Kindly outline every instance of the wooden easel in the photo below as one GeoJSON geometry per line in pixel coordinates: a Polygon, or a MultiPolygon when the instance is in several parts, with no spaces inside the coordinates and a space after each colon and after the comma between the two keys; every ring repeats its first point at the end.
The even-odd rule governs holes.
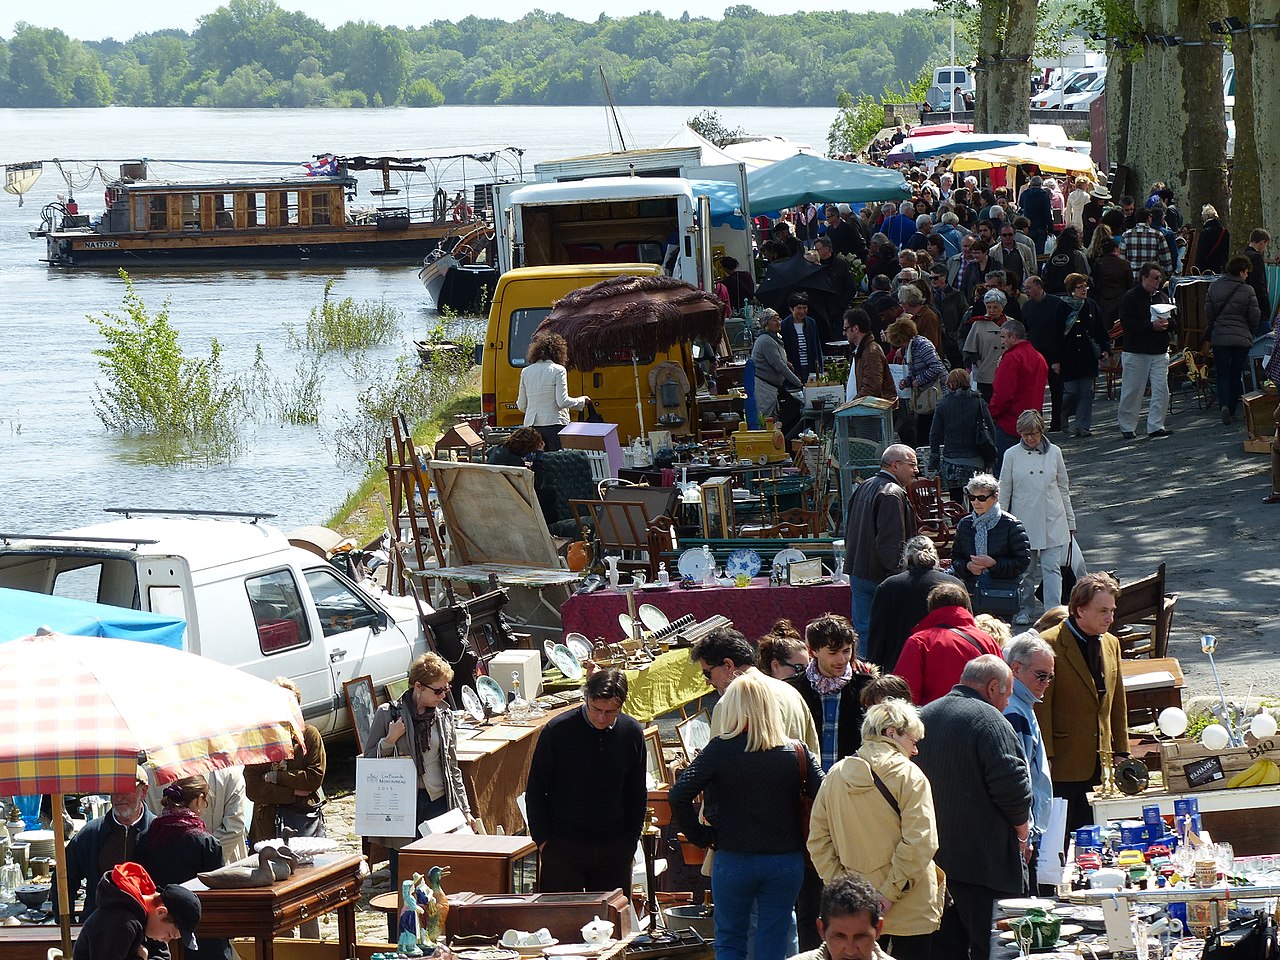
{"type": "Polygon", "coordinates": [[[388,588],[393,594],[404,596],[409,590],[409,570],[406,558],[411,550],[418,571],[426,567],[427,554],[422,536],[423,526],[429,532],[433,552],[438,564],[444,566],[447,562],[440,534],[436,528],[429,504],[430,483],[422,470],[409,429],[402,414],[392,419],[391,434],[385,438],[386,468],[388,479],[388,532],[391,539],[391,571],[388,588]]]}

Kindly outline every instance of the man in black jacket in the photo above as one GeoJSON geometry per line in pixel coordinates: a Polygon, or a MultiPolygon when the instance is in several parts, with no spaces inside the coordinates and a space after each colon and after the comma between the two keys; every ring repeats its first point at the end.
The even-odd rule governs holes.
{"type": "Polygon", "coordinates": [[[1145,390],[1149,383],[1151,396],[1147,419],[1148,439],[1162,439],[1173,435],[1164,425],[1170,402],[1168,379],[1170,332],[1169,318],[1154,318],[1151,309],[1154,304],[1169,304],[1169,297],[1160,289],[1164,279],[1163,270],[1155,262],[1141,265],[1138,283],[1122,297],[1119,307],[1119,318],[1123,332],[1122,375],[1121,393],[1116,419],[1124,440],[1135,440],[1137,423],[1145,390]]]}
{"type": "Polygon", "coordinates": [[[1253,288],[1258,300],[1262,322],[1257,332],[1260,335],[1270,330],[1273,317],[1265,265],[1265,255],[1271,241],[1271,236],[1267,230],[1259,228],[1251,231],[1248,243],[1241,254],[1250,260],[1250,270],[1248,282],[1253,288]]]}
{"type": "Polygon", "coordinates": [[[135,860],[139,841],[155,817],[145,804],[149,783],[145,769],[138,767],[132,790],[110,794],[111,809],[103,816],[89,822],[71,838],[67,847],[67,891],[74,904],[81,883],[87,881],[83,909],[80,913],[80,921],[84,923],[95,910],[98,878],[118,864],[135,860]]]}
{"type": "Polygon", "coordinates": [[[583,706],[550,721],[544,728],[535,747],[526,787],[526,807],[530,837],[538,844],[541,861],[541,890],[545,893],[632,889],[632,863],[642,828],[647,799],[646,758],[643,729],[637,720],[620,713],[628,691],[627,679],[621,670],[605,669],[593,673],[586,681],[583,706]]]}
{"type": "Polygon", "coordinates": [[[138,863],[126,862],[116,866],[102,875],[95,886],[98,907],[85,923],[74,948],[73,960],[137,960],[148,955],[164,955],[167,942],[179,939],[187,951],[199,949],[194,934],[202,915],[201,903],[192,891],[180,885],[169,885],[158,891],[148,873],[138,863]],[[146,954],[141,951],[148,944],[146,954]]]}
{"type": "Polygon", "coordinates": [[[1032,275],[1023,282],[1023,290],[1028,299],[1022,307],[1022,321],[1027,330],[1028,339],[1045,360],[1048,367],[1048,381],[1051,403],[1050,433],[1061,430],[1061,412],[1063,397],[1063,379],[1061,373],[1060,355],[1066,320],[1071,310],[1060,297],[1047,295],[1042,280],[1032,275]]]}
{"type": "Polygon", "coordinates": [[[939,844],[934,862],[946,872],[950,899],[935,937],[935,955],[985,960],[989,957],[992,905],[998,897],[1020,897],[1025,892],[1032,798],[1029,773],[1015,732],[1001,712],[1007,707],[1014,687],[1010,669],[999,657],[987,654],[968,661],[953,691],[921,709],[921,718],[929,735],[920,741],[917,762],[932,786],[939,844]]]}

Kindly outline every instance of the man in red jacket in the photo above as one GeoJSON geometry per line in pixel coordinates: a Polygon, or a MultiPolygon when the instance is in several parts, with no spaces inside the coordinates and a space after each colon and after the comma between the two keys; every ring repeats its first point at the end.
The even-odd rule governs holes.
{"type": "Polygon", "coordinates": [[[1019,416],[1027,409],[1042,411],[1048,376],[1048,367],[1044,358],[1027,339],[1026,328],[1020,321],[1010,319],[1005,321],[1000,330],[1005,349],[996,369],[989,408],[996,427],[997,458],[995,471],[998,476],[1004,453],[1019,442],[1016,423],[1019,416]]]}
{"type": "Polygon", "coordinates": [[[959,681],[965,665],[970,661],[985,654],[1000,655],[1001,647],[989,634],[977,627],[972,612],[969,593],[961,583],[945,583],[932,588],[927,599],[928,613],[905,642],[893,671],[906,681],[911,690],[913,702],[918,706],[923,706],[947,694],[959,681]]]}

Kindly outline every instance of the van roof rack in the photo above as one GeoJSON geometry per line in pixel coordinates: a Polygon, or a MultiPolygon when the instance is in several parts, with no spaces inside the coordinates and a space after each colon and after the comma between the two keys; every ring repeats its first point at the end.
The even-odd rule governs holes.
{"type": "Polygon", "coordinates": [[[84,543],[115,544],[152,545],[159,543],[157,540],[138,538],[97,537],[73,535],[44,535],[0,532],[0,542],[5,546],[11,546],[13,541],[66,542],[80,544],[84,543]]]}
{"type": "Polygon", "coordinates": [[[276,518],[277,514],[252,511],[227,511],[183,508],[141,508],[112,507],[104,508],[106,512],[130,518],[134,515],[165,515],[246,518],[255,524],[260,520],[276,518]]]}

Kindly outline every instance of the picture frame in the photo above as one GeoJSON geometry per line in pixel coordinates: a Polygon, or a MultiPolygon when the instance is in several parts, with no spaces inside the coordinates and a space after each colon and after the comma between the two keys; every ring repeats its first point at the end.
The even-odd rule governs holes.
{"type": "Polygon", "coordinates": [[[650,783],[650,789],[663,789],[670,786],[669,771],[664,759],[659,730],[658,726],[648,726],[644,732],[646,751],[646,765],[650,783]]]}
{"type": "Polygon", "coordinates": [[[372,676],[364,675],[343,682],[343,693],[357,738],[357,743],[362,749],[372,725],[377,706],[377,700],[372,676]]]}
{"type": "Polygon", "coordinates": [[[410,687],[410,683],[407,677],[391,681],[385,685],[385,691],[389,702],[395,703],[407,692],[410,687]]]}
{"type": "Polygon", "coordinates": [[[707,539],[721,539],[732,538],[734,534],[734,523],[732,489],[732,479],[727,476],[706,481],[701,484],[702,502],[702,536],[707,539]]]}
{"type": "Polygon", "coordinates": [[[710,739],[711,733],[710,714],[703,709],[676,725],[676,729],[681,745],[682,750],[688,762],[692,763],[697,754],[706,746],[710,739]]]}

